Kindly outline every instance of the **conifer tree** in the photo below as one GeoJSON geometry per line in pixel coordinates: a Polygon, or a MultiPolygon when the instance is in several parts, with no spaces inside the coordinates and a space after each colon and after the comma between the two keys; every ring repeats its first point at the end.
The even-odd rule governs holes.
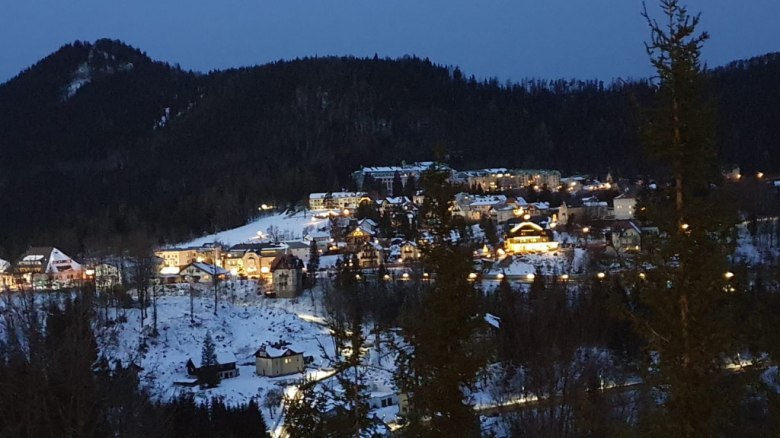
{"type": "Polygon", "coordinates": [[[309,258],[307,262],[307,271],[309,278],[309,284],[312,288],[316,283],[317,273],[319,269],[319,250],[316,242],[313,238],[310,243],[309,252],[309,258]]]}
{"type": "Polygon", "coordinates": [[[218,365],[215,345],[209,330],[208,330],[204,339],[201,357],[201,365],[198,377],[201,386],[212,387],[219,385],[220,380],[218,371],[217,369],[218,365]]]}
{"type": "Polygon", "coordinates": [[[718,198],[719,192],[710,187],[716,175],[709,109],[700,96],[703,69],[700,58],[702,45],[709,35],[705,32],[698,33],[699,15],[691,16],[678,0],[661,0],[662,24],[650,17],[646,8],[643,14],[652,32],[647,51],[658,74],[657,105],[650,113],[646,134],[646,141],[650,155],[669,165],[673,185],[645,194],[639,209],[661,232],[655,238],[647,237],[641,267],[653,266],[638,277],[629,313],[651,349],[650,364],[654,371],[647,378],[666,396],[659,411],[648,417],[651,433],[685,437],[711,436],[728,416],[727,404],[738,397],[727,397],[722,376],[724,358],[735,352],[739,343],[739,334],[734,316],[736,297],[729,285],[727,257],[732,248],[735,217],[718,198]]]}
{"type": "Polygon", "coordinates": [[[410,398],[410,420],[405,433],[409,436],[479,436],[479,429],[473,410],[465,401],[463,390],[474,382],[477,373],[484,361],[484,356],[475,353],[474,333],[481,320],[478,294],[468,277],[471,267],[470,250],[452,238],[452,224],[449,209],[455,190],[449,183],[447,173],[435,169],[424,174],[422,178],[426,198],[424,207],[425,219],[432,231],[434,240],[424,253],[426,272],[436,273],[436,279],[428,289],[423,291],[419,305],[407,310],[402,322],[403,337],[407,345],[399,349],[397,362],[396,383],[410,398]]]}
{"type": "Polygon", "coordinates": [[[395,171],[392,182],[392,195],[395,197],[403,196],[404,188],[402,180],[399,172],[395,171]]]}

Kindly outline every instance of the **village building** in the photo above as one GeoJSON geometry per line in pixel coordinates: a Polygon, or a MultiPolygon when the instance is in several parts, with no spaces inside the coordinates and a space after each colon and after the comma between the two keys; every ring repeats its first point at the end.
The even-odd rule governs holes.
{"type": "Polygon", "coordinates": [[[272,263],[270,269],[272,274],[273,288],[273,292],[277,298],[294,298],[298,296],[303,289],[303,269],[304,265],[301,259],[289,254],[278,256],[272,263]]]}
{"type": "Polygon", "coordinates": [[[624,193],[613,199],[613,212],[615,220],[628,220],[634,218],[634,211],[636,204],[636,199],[632,194],[624,193]]]}
{"type": "Polygon", "coordinates": [[[302,353],[294,350],[281,343],[270,345],[263,345],[255,352],[256,368],[256,374],[260,376],[275,377],[303,372],[305,368],[305,361],[302,353]]]}
{"type": "Polygon", "coordinates": [[[178,275],[183,282],[209,283],[213,281],[215,277],[220,278],[226,277],[229,273],[229,271],[217,266],[205,263],[197,262],[188,265],[181,269],[178,275]]]}
{"type": "Polygon", "coordinates": [[[559,243],[552,240],[549,232],[540,226],[533,222],[525,221],[514,226],[507,234],[505,238],[504,249],[508,254],[536,253],[553,251],[558,249],[559,243]]]}
{"type": "Polygon", "coordinates": [[[327,192],[323,193],[311,193],[309,196],[309,210],[336,210],[340,211],[344,209],[353,210],[357,209],[362,202],[369,202],[371,201],[366,192],[327,192]]]}
{"type": "Polygon", "coordinates": [[[372,219],[363,219],[346,235],[345,240],[348,251],[353,252],[359,251],[363,245],[371,241],[377,233],[376,229],[377,225],[372,219]]]}
{"type": "Polygon", "coordinates": [[[641,237],[642,233],[640,228],[635,222],[628,220],[616,220],[611,225],[611,237],[612,245],[618,253],[635,252],[639,251],[641,248],[641,237]]]}
{"type": "Polygon", "coordinates": [[[285,247],[285,253],[292,255],[299,258],[303,260],[308,260],[310,253],[310,243],[302,241],[287,241],[282,243],[285,247]]]}
{"type": "Polygon", "coordinates": [[[182,267],[198,261],[198,254],[196,248],[169,248],[155,251],[155,255],[163,260],[160,272],[164,274],[178,274],[182,267]]]}
{"type": "Polygon", "coordinates": [[[10,263],[0,258],[0,289],[9,289],[13,287],[15,283],[10,263]]]}
{"type": "Polygon", "coordinates": [[[31,247],[17,262],[15,266],[15,273],[23,279],[25,283],[30,284],[36,287],[67,286],[76,281],[83,279],[83,267],[70,257],[53,247],[31,247]]]}
{"type": "Polygon", "coordinates": [[[368,400],[369,407],[372,409],[377,409],[391,406],[398,405],[399,401],[398,393],[386,386],[377,384],[372,384],[367,388],[369,389],[368,400]]]}
{"type": "Polygon", "coordinates": [[[561,183],[561,176],[559,171],[555,170],[520,169],[490,168],[458,172],[454,176],[455,180],[470,187],[476,187],[485,192],[491,192],[515,189],[526,187],[546,187],[551,190],[557,190],[561,183]]]}
{"type": "Polygon", "coordinates": [[[365,242],[357,253],[358,263],[361,268],[376,268],[384,264],[384,250],[382,246],[374,242],[365,242]]]}
{"type": "Polygon", "coordinates": [[[406,186],[408,178],[413,176],[419,182],[421,174],[437,165],[444,170],[450,171],[446,165],[440,164],[433,162],[419,162],[406,165],[404,162],[401,166],[386,166],[364,167],[352,174],[353,179],[360,188],[367,191],[368,187],[364,187],[364,181],[368,175],[375,181],[379,182],[385,188],[385,192],[397,196],[402,195],[392,192],[392,184],[397,172],[403,185],[406,186]]]}
{"type": "Polygon", "coordinates": [[[136,264],[128,259],[113,258],[109,260],[104,260],[89,264],[85,272],[94,282],[96,287],[100,289],[106,289],[125,284],[129,279],[131,273],[136,264]]]}
{"type": "Polygon", "coordinates": [[[245,243],[234,245],[224,252],[222,258],[222,267],[232,274],[254,279],[262,279],[268,281],[271,279],[271,265],[274,259],[280,255],[284,254],[287,249],[287,245],[267,242],[262,242],[258,243],[245,243]]]}
{"type": "MultiPolygon", "coordinates": [[[[233,378],[239,376],[239,370],[237,367],[237,360],[235,355],[230,352],[216,352],[217,371],[220,379],[224,379],[233,378]]],[[[201,356],[197,355],[189,358],[186,364],[188,374],[192,376],[198,376],[202,367],[201,356]]]]}
{"type": "Polygon", "coordinates": [[[415,242],[407,241],[400,246],[400,262],[410,262],[419,260],[421,253],[418,246],[415,242]]]}

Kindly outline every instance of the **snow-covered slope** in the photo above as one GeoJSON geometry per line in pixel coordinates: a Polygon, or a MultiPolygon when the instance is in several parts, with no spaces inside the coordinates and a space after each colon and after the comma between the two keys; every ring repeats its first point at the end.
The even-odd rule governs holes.
{"type": "Polygon", "coordinates": [[[269,234],[277,234],[278,240],[293,240],[302,238],[308,230],[312,230],[327,225],[327,220],[314,218],[310,212],[300,212],[293,215],[289,215],[285,213],[266,216],[260,218],[240,227],[199,238],[182,244],[184,246],[198,246],[216,241],[231,245],[269,237],[269,234]]]}
{"type": "Polygon", "coordinates": [[[221,395],[229,403],[246,403],[250,398],[261,396],[270,388],[278,385],[293,384],[304,376],[300,374],[277,378],[255,376],[255,352],[264,342],[287,341],[293,349],[315,358],[307,372],[317,374],[331,364],[322,358],[320,344],[331,357],[333,352],[330,336],[316,316],[316,307],[308,295],[295,300],[263,298],[256,293],[257,285],[252,281],[231,281],[220,285],[219,304],[216,316],[214,312],[214,295],[209,285],[196,285],[194,303],[194,324],[190,318],[189,285],[171,285],[166,287],[157,304],[158,336],[150,336],[153,325],[153,309],[149,307],[142,336],[139,309],[119,310],[119,315],[125,314],[127,322],[117,324],[100,333],[101,352],[108,357],[134,363],[142,367],[141,377],[144,385],[154,397],[163,400],[169,399],[181,391],[194,391],[198,399],[221,395]],[[190,356],[201,357],[203,341],[209,331],[219,352],[228,352],[235,355],[240,366],[240,377],[223,380],[219,387],[207,390],[192,389],[175,386],[174,382],[188,378],[185,365],[190,356]]]}

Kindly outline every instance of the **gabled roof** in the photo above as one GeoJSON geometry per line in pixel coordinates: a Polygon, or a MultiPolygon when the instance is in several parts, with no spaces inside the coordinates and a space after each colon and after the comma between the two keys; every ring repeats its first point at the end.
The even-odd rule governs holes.
{"type": "MultiPolygon", "coordinates": [[[[224,365],[232,363],[237,363],[237,359],[235,355],[231,352],[225,351],[217,351],[216,354],[217,365],[224,365]]],[[[197,356],[190,357],[189,360],[193,364],[195,368],[201,368],[201,355],[195,355],[197,356]]]]}
{"type": "Polygon", "coordinates": [[[281,347],[277,348],[273,346],[264,344],[255,352],[255,357],[262,358],[267,358],[271,359],[299,355],[303,353],[296,351],[291,348],[287,347],[281,347]]]}
{"type": "Polygon", "coordinates": [[[617,231],[620,232],[629,230],[633,230],[639,234],[641,234],[641,230],[638,225],[634,222],[630,220],[617,220],[612,222],[612,228],[613,232],[617,231]]]}
{"type": "Polygon", "coordinates": [[[509,232],[509,234],[513,234],[523,229],[533,229],[534,231],[543,232],[544,228],[537,224],[529,221],[525,221],[518,224],[512,228],[509,232]]]}
{"type": "Polygon", "coordinates": [[[281,269],[303,269],[303,264],[302,260],[295,256],[290,254],[277,256],[272,262],[270,268],[271,272],[281,269]]]}
{"type": "Polygon", "coordinates": [[[191,266],[201,271],[210,275],[225,275],[229,274],[229,271],[217,266],[201,262],[196,262],[188,265],[183,268],[182,271],[186,270],[187,268],[191,266]]]}

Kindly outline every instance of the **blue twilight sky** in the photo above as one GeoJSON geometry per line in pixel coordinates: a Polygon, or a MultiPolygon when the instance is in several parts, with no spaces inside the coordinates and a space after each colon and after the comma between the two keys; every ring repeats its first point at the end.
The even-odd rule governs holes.
{"type": "MultiPolygon", "coordinates": [[[[0,0],[0,83],[7,80],[67,42],[105,38],[120,39],[146,52],[153,58],[201,71],[266,63],[270,61],[315,55],[343,55],[395,57],[411,54],[430,58],[434,63],[460,66],[464,73],[482,78],[496,77],[501,81],[535,77],[553,79],[557,78],[602,79],[647,77],[651,72],[643,46],[649,32],[640,14],[642,0],[218,0],[0,0]]],[[[689,11],[702,11],[702,29],[712,33],[703,53],[710,67],[780,49],[780,0],[688,0],[689,11]]],[[[647,2],[651,11],[657,10],[653,0],[647,2]]]]}

